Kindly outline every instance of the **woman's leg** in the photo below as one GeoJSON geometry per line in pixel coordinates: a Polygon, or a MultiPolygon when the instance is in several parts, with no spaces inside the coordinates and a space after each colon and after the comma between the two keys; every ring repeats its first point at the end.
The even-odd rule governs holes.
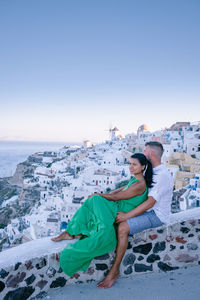
{"type": "Polygon", "coordinates": [[[83,205],[77,210],[72,219],[69,223],[66,230],[56,237],[55,238],[51,238],[52,241],[57,242],[63,240],[71,240],[75,238],[79,238],[82,237],[82,230],[85,231],[85,228],[88,223],[88,213],[86,209],[85,210],[86,202],[90,200],[88,198],[83,205]]]}
{"type": "Polygon", "coordinates": [[[62,270],[69,276],[73,276],[76,272],[81,270],[86,271],[90,264],[93,258],[107,253],[111,251],[115,248],[117,243],[116,233],[113,225],[108,228],[103,228],[97,232],[90,236],[79,240],[76,242],[67,246],[60,254],[60,265],[62,270]]]}

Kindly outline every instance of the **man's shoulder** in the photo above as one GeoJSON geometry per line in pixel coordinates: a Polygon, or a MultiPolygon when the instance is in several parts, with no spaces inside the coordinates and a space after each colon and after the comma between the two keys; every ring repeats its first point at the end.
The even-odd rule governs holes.
{"type": "Polygon", "coordinates": [[[163,165],[160,165],[157,169],[156,167],[153,175],[153,180],[155,185],[156,184],[160,182],[161,183],[165,183],[170,181],[171,184],[173,181],[172,177],[169,171],[166,166],[162,164],[163,165]]]}
{"type": "Polygon", "coordinates": [[[153,176],[166,176],[170,175],[170,173],[166,166],[162,164],[157,167],[153,169],[153,176]]]}

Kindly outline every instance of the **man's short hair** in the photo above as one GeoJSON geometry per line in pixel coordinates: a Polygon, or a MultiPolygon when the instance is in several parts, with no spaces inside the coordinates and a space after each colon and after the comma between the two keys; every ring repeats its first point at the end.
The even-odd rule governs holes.
{"type": "Polygon", "coordinates": [[[149,146],[151,149],[155,151],[157,155],[161,158],[164,151],[163,146],[160,142],[154,141],[149,141],[151,142],[147,142],[145,145],[145,146],[149,146]]]}

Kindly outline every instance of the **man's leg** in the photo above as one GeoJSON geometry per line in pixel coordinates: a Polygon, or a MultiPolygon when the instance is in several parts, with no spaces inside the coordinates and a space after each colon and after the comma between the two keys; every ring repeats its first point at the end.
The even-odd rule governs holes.
{"type": "Polygon", "coordinates": [[[102,282],[100,282],[97,286],[100,288],[110,288],[114,283],[116,281],[120,274],[120,272],[119,270],[122,259],[127,249],[128,243],[129,226],[127,222],[126,221],[119,224],[117,233],[118,237],[118,242],[116,250],[116,255],[114,263],[111,268],[109,272],[102,282]]]}

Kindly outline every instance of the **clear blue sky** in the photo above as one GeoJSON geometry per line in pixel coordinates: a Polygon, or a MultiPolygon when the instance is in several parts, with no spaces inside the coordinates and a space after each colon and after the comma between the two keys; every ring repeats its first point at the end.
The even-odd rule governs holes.
{"type": "Polygon", "coordinates": [[[86,0],[30,0],[23,1],[0,0],[0,139],[42,140],[63,141],[81,141],[86,138],[95,141],[100,141],[108,137],[106,130],[111,124],[118,127],[123,134],[136,131],[138,126],[145,123],[153,130],[166,127],[177,121],[200,121],[200,0],[138,0],[108,1],[86,0]]]}

